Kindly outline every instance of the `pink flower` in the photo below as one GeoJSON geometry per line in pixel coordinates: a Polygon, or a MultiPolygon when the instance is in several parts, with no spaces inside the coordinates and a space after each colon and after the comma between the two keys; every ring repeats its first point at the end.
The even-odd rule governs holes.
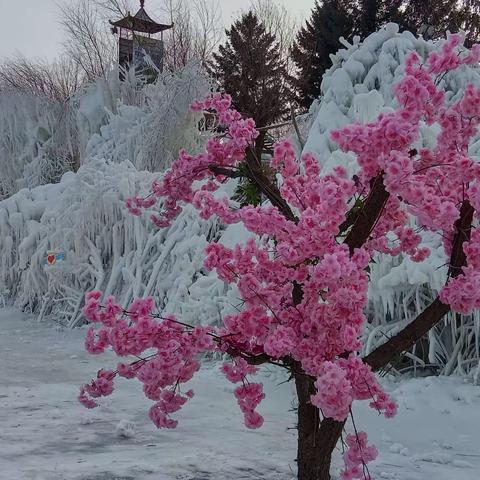
{"type": "Polygon", "coordinates": [[[358,432],[358,434],[352,435],[354,434],[347,435],[346,439],[347,449],[344,455],[345,469],[342,473],[341,480],[359,479],[364,480],[364,465],[376,459],[378,452],[376,448],[367,444],[367,436],[365,432],[358,432]]]}
{"type": "Polygon", "coordinates": [[[298,342],[298,339],[296,333],[293,328],[280,325],[268,336],[264,345],[264,349],[267,354],[274,358],[279,358],[291,354],[298,342]]]}
{"type": "Polygon", "coordinates": [[[103,353],[108,346],[109,345],[108,332],[106,329],[101,329],[97,331],[93,328],[89,328],[86,336],[85,343],[85,347],[88,352],[92,354],[98,354],[103,353]]]}
{"type": "Polygon", "coordinates": [[[233,363],[229,363],[225,362],[222,366],[221,370],[226,376],[229,381],[233,383],[237,383],[244,380],[247,375],[256,373],[257,369],[256,367],[247,363],[245,359],[241,358],[236,358],[233,363]]]}
{"type": "Polygon", "coordinates": [[[344,421],[348,416],[353,398],[351,383],[347,379],[346,372],[332,362],[324,362],[320,375],[318,375],[315,385],[317,393],[311,397],[311,402],[322,410],[325,416],[338,421],[344,421]]]}
{"type": "Polygon", "coordinates": [[[149,416],[152,421],[158,428],[162,428],[173,429],[178,425],[178,421],[169,418],[167,414],[163,410],[163,404],[160,402],[151,407],[149,411],[149,416]]]}

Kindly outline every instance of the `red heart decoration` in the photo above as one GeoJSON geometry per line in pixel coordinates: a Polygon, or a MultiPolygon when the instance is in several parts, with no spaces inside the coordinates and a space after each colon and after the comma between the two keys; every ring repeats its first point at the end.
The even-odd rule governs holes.
{"type": "Polygon", "coordinates": [[[56,256],[53,254],[47,256],[47,262],[50,264],[54,264],[56,259],[56,256]]]}

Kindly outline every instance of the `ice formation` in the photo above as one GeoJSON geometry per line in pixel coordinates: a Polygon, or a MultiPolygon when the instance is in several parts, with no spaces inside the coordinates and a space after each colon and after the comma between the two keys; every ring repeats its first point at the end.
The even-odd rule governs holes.
{"type": "Polygon", "coordinates": [[[38,185],[58,181],[64,172],[75,167],[78,161],[78,147],[74,124],[74,110],[70,104],[63,104],[59,102],[25,93],[3,92],[0,95],[0,199],[10,195],[25,187],[34,187],[38,185]]]}
{"type": "MultiPolygon", "coordinates": [[[[159,174],[140,171],[159,172],[167,167],[181,145],[195,151],[203,140],[188,112],[188,103],[209,87],[193,68],[178,78],[166,76],[158,86],[138,86],[134,78],[121,85],[114,74],[108,81],[90,87],[75,99],[79,154],[82,164],[78,172],[65,174],[60,183],[22,190],[0,203],[0,298],[15,298],[19,305],[72,326],[82,322],[80,313],[85,292],[94,288],[116,295],[125,306],[134,296],[153,295],[158,305],[183,317],[190,323],[215,323],[224,312],[235,307],[235,292],[227,290],[223,283],[202,268],[206,240],[214,238],[230,245],[240,240],[246,233],[237,226],[223,227],[215,222],[202,220],[188,207],[169,229],[156,231],[146,218],[134,218],[127,213],[122,200],[145,191],[159,174]],[[66,260],[55,267],[44,267],[46,251],[58,248],[66,252],[66,260]]],[[[396,25],[391,24],[361,42],[347,43],[332,59],[333,65],[323,78],[321,98],[314,103],[302,124],[308,132],[304,150],[316,154],[325,171],[341,163],[353,174],[356,166],[352,155],[340,152],[329,136],[329,131],[356,120],[364,122],[391,108],[393,100],[392,87],[401,75],[406,54],[414,49],[424,58],[434,45],[407,32],[399,33],[396,25]]],[[[366,346],[368,351],[413,317],[427,304],[444,283],[446,259],[438,238],[430,234],[424,238],[434,253],[425,263],[415,264],[406,258],[379,258],[371,268],[370,317],[366,346]]],[[[445,373],[470,372],[478,378],[480,353],[480,314],[469,317],[450,316],[406,357],[415,360],[406,366],[416,368],[433,365],[445,373]]],[[[479,68],[464,68],[461,72],[447,75],[442,79],[454,100],[468,82],[480,83],[479,68]]],[[[0,150],[9,134],[7,115],[0,113],[0,150]]],[[[435,142],[436,128],[424,126],[421,143],[429,145],[435,142]]],[[[480,154],[480,137],[470,146],[473,157],[480,154]]],[[[22,145],[29,145],[30,140],[21,139],[22,145]]],[[[21,170],[12,177],[23,178],[21,170]]],[[[13,191],[28,184],[16,185],[13,191]]]]}
{"type": "Polygon", "coordinates": [[[101,79],[83,88],[65,103],[45,97],[8,90],[0,92],[0,199],[10,196],[23,188],[31,188],[50,183],[57,183],[65,172],[75,170],[95,157],[114,162],[131,161],[138,170],[161,171],[167,167],[182,146],[188,149],[198,149],[199,136],[193,117],[189,113],[189,107],[192,101],[205,95],[209,88],[209,81],[196,64],[191,64],[173,74],[163,73],[154,84],[148,84],[146,79],[132,70],[126,73],[125,81],[120,82],[118,69],[113,70],[106,80],[101,79]]]}
{"type": "MultiPolygon", "coordinates": [[[[133,298],[152,295],[159,306],[170,312],[177,312],[193,323],[204,322],[215,323],[235,302],[234,298],[229,299],[223,283],[203,269],[204,248],[208,239],[216,238],[222,228],[215,222],[202,221],[193,208],[187,208],[169,229],[157,230],[146,216],[141,218],[130,215],[124,205],[125,199],[139,192],[146,192],[158,174],[137,171],[131,163],[108,164],[100,159],[82,166],[78,172],[65,174],[59,184],[40,186],[31,190],[25,189],[0,203],[0,292],[8,290],[8,295],[21,307],[38,313],[40,318],[48,314],[62,323],[72,326],[82,323],[81,309],[86,291],[100,288],[118,297],[125,307],[133,298]],[[47,251],[63,251],[67,259],[52,266],[46,264],[47,251]]],[[[225,242],[232,235],[238,240],[238,227],[232,226],[225,234],[225,242]]]]}
{"type": "MultiPolygon", "coordinates": [[[[188,210],[167,230],[156,231],[148,217],[136,218],[130,215],[124,205],[124,200],[133,195],[145,192],[160,173],[148,173],[165,170],[182,145],[194,152],[199,149],[206,137],[197,127],[198,119],[189,110],[194,98],[205,96],[209,83],[194,64],[173,75],[165,73],[155,85],[144,84],[141,78],[131,76],[124,82],[118,82],[118,72],[113,72],[107,81],[101,81],[89,86],[72,100],[81,166],[76,173],[65,172],[59,183],[24,188],[0,203],[0,302],[10,298],[23,308],[38,313],[40,318],[49,315],[61,323],[72,326],[82,323],[81,313],[85,293],[93,288],[103,288],[120,298],[125,305],[136,296],[153,295],[159,305],[170,311],[178,312],[193,322],[216,322],[225,309],[236,301],[227,299],[224,285],[210,274],[203,274],[203,250],[207,240],[216,237],[223,228],[214,222],[204,222],[192,209],[188,210]],[[46,258],[49,251],[65,253],[65,260],[53,266],[47,265],[46,258]]],[[[13,125],[23,111],[29,113],[26,104],[8,111],[0,120],[10,118],[13,125]]],[[[17,136],[7,131],[0,136],[4,143],[17,141],[17,136]]],[[[22,147],[34,141],[26,134],[16,142],[22,147]]],[[[10,177],[22,178],[22,168],[10,177]]],[[[13,182],[15,190],[24,185],[13,182]]],[[[42,122],[40,113],[35,119],[42,122]]]]}

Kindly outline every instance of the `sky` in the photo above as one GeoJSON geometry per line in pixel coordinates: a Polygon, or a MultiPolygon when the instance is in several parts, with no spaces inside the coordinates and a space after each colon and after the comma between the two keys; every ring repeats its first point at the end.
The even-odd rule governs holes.
{"type": "MultiPolygon", "coordinates": [[[[0,34],[0,59],[9,56],[19,53],[31,58],[53,59],[60,53],[63,32],[58,20],[58,9],[56,5],[56,0],[0,0],[0,17],[1,21],[0,34]]],[[[251,0],[219,0],[223,13],[225,25],[229,25],[239,10],[248,8],[251,0]]],[[[295,14],[303,18],[307,16],[315,0],[274,0],[285,5],[295,14]]],[[[163,0],[146,0],[146,9],[153,11],[160,6],[163,0]]]]}

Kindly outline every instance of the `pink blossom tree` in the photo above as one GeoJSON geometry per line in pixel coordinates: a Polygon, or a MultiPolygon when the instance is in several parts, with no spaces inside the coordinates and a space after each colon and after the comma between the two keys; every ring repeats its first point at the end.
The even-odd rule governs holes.
{"type": "MultiPolygon", "coordinates": [[[[126,311],[111,296],[102,300],[101,291],[88,294],[84,316],[99,326],[88,331],[85,347],[95,355],[110,347],[120,357],[136,356],[133,362],[123,361],[114,370],[101,370],[94,381],[81,387],[80,401],[90,409],[98,405],[98,398],[112,393],[115,375],[142,381],[145,395],[154,402],[149,415],[157,427],[174,428],[178,422],[173,416],[194,394],[182,388],[198,370],[203,352],[223,352],[228,359],[221,369],[228,380],[238,385],[234,393],[248,428],[261,428],[264,418],[255,410],[264,397],[261,383],[249,381],[261,364],[269,363],[289,371],[295,382],[298,398],[298,478],[302,480],[329,480],[332,453],[343,433],[354,400],[370,400],[370,406],[389,418],[396,413],[396,405],[377,382],[375,374],[421,338],[451,310],[465,314],[480,306],[480,232],[472,224],[480,215],[480,166],[468,156],[468,145],[480,122],[480,90],[470,84],[458,102],[449,104],[441,87],[444,73],[480,61],[480,46],[463,50],[461,35],[452,35],[423,62],[414,52],[407,58],[404,78],[394,87],[399,108],[367,124],[354,124],[333,132],[332,137],[342,149],[356,154],[360,171],[354,180],[339,166],[331,174],[321,174],[317,159],[307,153],[299,159],[288,139],[277,143],[270,166],[282,181],[277,183],[266,173],[251,147],[258,133],[252,120],[243,118],[231,108],[229,96],[215,95],[192,106],[196,110],[214,111],[223,133],[209,140],[205,152],[192,156],[184,151],[162,179],[154,183],[150,197],[129,199],[126,206],[137,216],[145,209],[161,210],[151,218],[160,228],[168,226],[186,203],[192,203],[206,220],[215,214],[225,225],[241,221],[256,237],[232,249],[215,242],[207,246],[205,267],[216,271],[220,279],[237,286],[244,302],[240,312],[226,316],[219,327],[191,326],[167,313],[155,312],[152,298],[135,300],[126,311]],[[364,313],[369,282],[368,266],[376,252],[407,255],[420,263],[430,254],[417,230],[411,227],[412,219],[419,228],[439,233],[450,258],[448,280],[438,297],[411,323],[367,356],[362,358],[361,333],[366,321],[364,313]],[[223,183],[242,176],[251,180],[268,201],[264,205],[239,207],[218,189],[223,183]],[[412,145],[419,137],[419,128],[424,124],[438,124],[440,128],[435,148],[415,150],[412,145]]],[[[364,431],[346,435],[342,480],[371,478],[366,464],[377,456],[376,448],[369,445],[364,431]]]]}

